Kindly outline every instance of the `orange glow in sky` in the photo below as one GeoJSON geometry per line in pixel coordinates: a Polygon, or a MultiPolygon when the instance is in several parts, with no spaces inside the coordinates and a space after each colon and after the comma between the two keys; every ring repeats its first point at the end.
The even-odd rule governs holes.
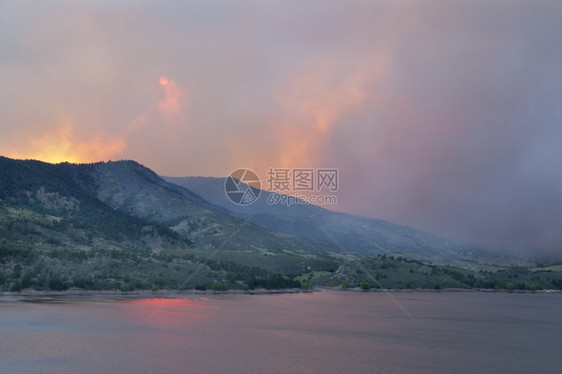
{"type": "Polygon", "coordinates": [[[182,96],[182,92],[174,81],[169,81],[166,77],[162,77],[158,80],[163,89],[164,93],[164,98],[158,103],[158,107],[161,112],[166,116],[171,116],[178,113],[181,109],[180,100],[182,96]]]}
{"type": "Polygon", "coordinates": [[[8,157],[31,159],[35,159],[52,163],[69,162],[73,163],[94,162],[111,159],[122,152],[126,147],[126,141],[122,138],[108,138],[96,135],[86,140],[79,139],[71,122],[65,122],[49,131],[29,140],[24,146],[17,146],[15,150],[8,152],[8,157]]]}

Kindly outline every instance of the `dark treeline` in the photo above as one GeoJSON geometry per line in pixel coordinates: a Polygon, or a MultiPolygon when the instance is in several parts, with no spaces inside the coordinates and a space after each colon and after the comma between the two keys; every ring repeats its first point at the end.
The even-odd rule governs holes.
{"type": "Polygon", "coordinates": [[[492,270],[471,270],[455,266],[426,264],[420,261],[385,255],[346,262],[338,272],[340,281],[345,282],[345,287],[360,287],[363,282],[368,283],[370,287],[377,288],[408,289],[418,288],[429,289],[456,288],[524,290],[562,289],[562,273],[557,271],[525,268],[516,266],[505,268],[498,267],[492,270]]]}
{"type": "Polygon", "coordinates": [[[158,252],[109,249],[74,250],[70,249],[56,249],[40,251],[26,248],[7,248],[0,245],[0,291],[19,291],[25,289],[65,291],[70,288],[93,290],[174,289],[211,289],[223,290],[232,288],[245,289],[264,288],[273,289],[302,287],[300,283],[291,276],[272,273],[261,268],[243,265],[228,261],[196,257],[192,254],[162,251],[158,252]],[[223,285],[219,289],[217,284],[223,285]]]}

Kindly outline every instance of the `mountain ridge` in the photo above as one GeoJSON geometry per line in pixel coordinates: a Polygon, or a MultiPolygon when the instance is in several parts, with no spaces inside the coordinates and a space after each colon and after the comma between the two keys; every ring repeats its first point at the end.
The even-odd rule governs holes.
{"type": "MultiPolygon", "coordinates": [[[[82,199],[94,199],[119,213],[156,224],[171,231],[194,244],[195,248],[208,249],[219,248],[243,252],[250,251],[267,253],[286,252],[298,253],[305,256],[309,253],[345,258],[350,255],[366,255],[393,254],[437,264],[453,264],[476,267],[481,265],[514,260],[499,256],[481,246],[453,239],[443,238],[407,227],[372,218],[361,217],[329,210],[309,204],[300,204],[291,206],[269,205],[266,201],[271,192],[261,191],[260,198],[254,204],[243,206],[231,204],[224,191],[224,178],[189,177],[181,178],[160,177],[153,171],[134,161],[129,160],[83,164],[50,164],[37,161],[11,160],[12,166],[20,167],[20,179],[3,180],[3,190],[10,190],[12,186],[33,187],[33,193],[46,188],[48,193],[74,193],[82,199]],[[32,181],[43,178],[43,184],[32,181]]],[[[3,158],[4,164],[10,159],[3,158]]]]}
{"type": "MultiPolygon", "coordinates": [[[[0,158],[0,167],[3,177],[0,183],[0,198],[5,206],[31,206],[42,214],[44,210],[33,197],[41,190],[49,194],[57,194],[59,199],[73,198],[86,207],[97,206],[99,211],[114,220],[123,232],[128,230],[118,222],[136,221],[139,228],[143,224],[149,224],[191,243],[194,251],[220,249],[227,260],[247,257],[255,262],[258,255],[273,254],[277,255],[265,261],[256,261],[260,266],[273,270],[288,267],[296,272],[303,267],[330,262],[323,259],[323,255],[335,250],[325,243],[270,231],[236,217],[226,214],[224,209],[211,204],[189,190],[162,180],[156,173],[134,161],[103,162],[88,164],[51,164],[35,161],[0,158]]],[[[80,215],[48,209],[44,212],[54,216],[65,213],[65,220],[90,221],[80,215]]],[[[101,229],[111,231],[112,225],[101,229]]]]}
{"type": "MultiPolygon", "coordinates": [[[[207,200],[204,195],[164,180],[151,170],[134,161],[105,162],[86,164],[52,164],[31,160],[16,160],[0,157],[0,290],[63,290],[70,287],[95,290],[114,289],[201,289],[310,287],[314,284],[332,285],[337,284],[356,286],[367,282],[399,288],[424,287],[508,287],[513,273],[520,281],[514,287],[522,289],[562,286],[559,274],[551,273],[552,269],[538,266],[534,269],[506,268],[491,264],[498,257],[476,258],[474,263],[464,262],[465,268],[424,263],[408,256],[418,254],[437,262],[447,260],[438,247],[432,249],[431,235],[377,220],[368,220],[307,205],[277,216],[258,209],[253,216],[257,223],[272,225],[273,231],[251,222],[252,217],[238,217],[228,209],[207,200]],[[358,227],[372,235],[363,239],[372,251],[361,254],[350,245],[358,234],[350,229],[358,227]],[[395,251],[401,244],[406,248],[417,241],[422,241],[414,251],[395,251]],[[309,238],[290,234],[296,229],[309,231],[309,238]],[[387,236],[399,232],[404,243],[387,236]],[[319,234],[325,235],[328,240],[319,240],[319,234]],[[281,218],[286,226],[278,225],[281,218]]],[[[221,194],[221,188],[220,187],[201,192],[221,194]]],[[[275,213],[286,211],[286,207],[276,207],[275,213]]],[[[453,261],[462,263],[463,257],[452,257],[453,261]]]]}
{"type": "Polygon", "coordinates": [[[207,177],[162,177],[167,181],[181,185],[202,196],[205,200],[229,210],[234,215],[267,229],[305,237],[311,239],[325,240],[333,242],[346,251],[371,256],[381,254],[405,255],[410,258],[442,264],[453,263],[469,266],[477,266],[481,257],[485,262],[510,261],[507,257],[494,254],[485,246],[451,238],[444,238],[405,226],[394,224],[380,219],[358,216],[326,209],[322,207],[302,202],[291,206],[283,205],[269,205],[266,200],[274,193],[262,189],[257,201],[249,205],[240,206],[232,203],[226,196],[223,189],[225,178],[207,177]]]}

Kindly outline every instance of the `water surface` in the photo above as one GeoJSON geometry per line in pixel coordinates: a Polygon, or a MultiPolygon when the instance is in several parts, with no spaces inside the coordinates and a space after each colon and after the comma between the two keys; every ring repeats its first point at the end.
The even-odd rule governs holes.
{"type": "Polygon", "coordinates": [[[483,373],[501,372],[522,373],[560,373],[562,369],[562,294],[550,294],[418,292],[393,294],[396,299],[413,317],[407,316],[392,299],[382,293],[325,291],[311,294],[257,295],[230,295],[169,299],[100,300],[86,299],[64,299],[60,302],[28,302],[12,298],[0,298],[0,373],[483,373]]]}

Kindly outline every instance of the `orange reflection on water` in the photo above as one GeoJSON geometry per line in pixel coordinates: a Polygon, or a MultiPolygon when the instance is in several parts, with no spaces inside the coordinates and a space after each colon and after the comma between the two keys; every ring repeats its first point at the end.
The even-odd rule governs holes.
{"type": "Polygon", "coordinates": [[[204,318],[208,310],[214,308],[208,304],[208,299],[200,298],[163,298],[157,297],[153,298],[128,300],[124,302],[127,312],[126,318],[131,321],[139,324],[160,327],[172,327],[178,325],[183,325],[204,318]]]}

